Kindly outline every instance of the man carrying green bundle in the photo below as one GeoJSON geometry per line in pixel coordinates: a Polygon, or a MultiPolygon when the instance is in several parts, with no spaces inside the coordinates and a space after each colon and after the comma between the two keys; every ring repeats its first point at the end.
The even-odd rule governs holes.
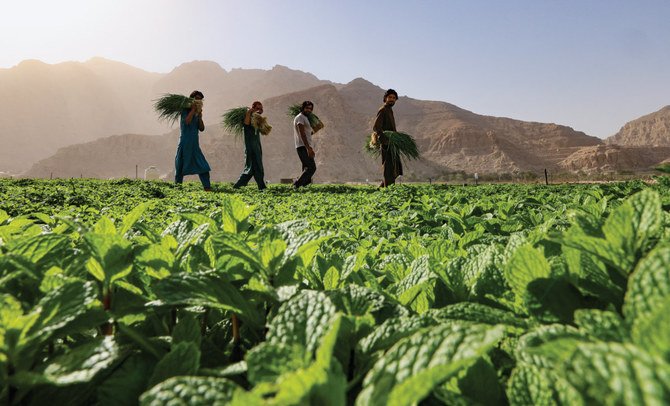
{"type": "Polygon", "coordinates": [[[261,101],[255,101],[252,105],[246,112],[243,125],[244,133],[245,155],[245,166],[238,180],[233,187],[238,188],[246,186],[252,177],[254,178],[260,191],[266,189],[264,178],[264,171],[262,161],[262,151],[260,139],[260,131],[252,126],[251,121],[252,113],[263,114],[263,107],[261,101]]]}
{"type": "Polygon", "coordinates": [[[180,137],[175,159],[175,183],[179,184],[183,183],[184,176],[196,174],[198,175],[205,191],[211,191],[210,176],[210,167],[206,159],[199,146],[199,132],[204,131],[205,127],[202,118],[202,100],[205,98],[202,92],[195,90],[189,95],[194,101],[190,107],[182,110],[180,120],[180,137]]]}
{"type": "Polygon", "coordinates": [[[385,93],[383,99],[384,104],[379,110],[373,126],[373,132],[372,137],[375,144],[379,143],[381,147],[381,151],[383,174],[383,180],[379,187],[385,187],[395,183],[395,179],[399,176],[403,174],[402,164],[399,156],[389,153],[388,145],[389,141],[385,136],[384,131],[396,131],[396,127],[392,108],[399,97],[397,93],[394,89],[388,89],[385,93]]]}
{"type": "Polygon", "coordinates": [[[298,188],[302,186],[306,186],[312,183],[312,177],[316,171],[315,154],[313,147],[312,138],[313,130],[309,118],[313,111],[314,104],[310,101],[303,101],[299,115],[295,116],[293,123],[294,138],[296,150],[302,165],[302,174],[294,183],[294,187],[298,188]]]}

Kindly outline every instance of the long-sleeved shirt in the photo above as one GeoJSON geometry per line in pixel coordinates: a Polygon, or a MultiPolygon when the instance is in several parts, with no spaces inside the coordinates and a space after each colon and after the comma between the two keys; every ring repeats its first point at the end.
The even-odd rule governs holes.
{"type": "Polygon", "coordinates": [[[396,131],[396,127],[395,122],[393,111],[391,106],[384,104],[378,111],[376,119],[373,126],[373,130],[378,136],[382,143],[386,144],[388,142],[384,136],[384,131],[396,131]]]}
{"type": "Polygon", "coordinates": [[[396,131],[395,126],[395,119],[393,116],[393,108],[385,104],[380,107],[374,124],[371,129],[379,135],[383,135],[385,131],[396,131]]]}

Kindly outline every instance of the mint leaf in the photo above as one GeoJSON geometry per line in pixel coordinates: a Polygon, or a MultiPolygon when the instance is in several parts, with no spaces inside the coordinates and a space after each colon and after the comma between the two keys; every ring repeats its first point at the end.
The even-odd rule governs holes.
{"type": "Polygon", "coordinates": [[[229,403],[232,400],[234,391],[238,388],[237,384],[227,379],[215,377],[183,376],[177,376],[166,380],[155,386],[140,396],[140,405],[145,406],[186,405],[221,405],[229,403]]]}
{"type": "Polygon", "coordinates": [[[471,325],[448,324],[420,331],[399,342],[378,360],[363,382],[363,389],[355,403],[361,405],[373,404],[408,405],[416,403],[426,397],[435,387],[463,369],[471,365],[503,337],[504,326],[471,325]]]}
{"type": "Polygon", "coordinates": [[[199,369],[200,363],[200,351],[195,343],[191,342],[181,342],[172,346],[171,351],[164,356],[156,365],[153,374],[149,380],[150,387],[162,382],[171,377],[185,375],[195,375],[199,369]]]}

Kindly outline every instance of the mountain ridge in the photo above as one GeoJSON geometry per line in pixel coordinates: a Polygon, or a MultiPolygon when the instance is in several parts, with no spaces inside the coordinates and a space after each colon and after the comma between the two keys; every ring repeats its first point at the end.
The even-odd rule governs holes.
{"type": "Polygon", "coordinates": [[[615,144],[625,146],[656,146],[663,147],[670,146],[670,104],[652,113],[644,115],[628,122],[615,134],[604,141],[608,144],[615,144]]]}
{"type": "MultiPolygon", "coordinates": [[[[140,140],[141,136],[158,137],[169,146],[153,149],[163,151],[159,161],[164,174],[168,175],[174,151],[175,130],[164,123],[158,122],[151,102],[164,93],[188,93],[195,88],[205,93],[204,118],[208,128],[203,138],[203,148],[210,148],[214,160],[224,162],[219,178],[226,179],[236,176],[239,168],[221,157],[242,155],[241,146],[229,143],[218,126],[220,116],[226,109],[263,100],[275,135],[263,141],[276,156],[267,152],[265,158],[273,173],[290,176],[295,165],[290,121],[286,114],[287,105],[309,99],[316,103],[316,112],[327,125],[315,138],[323,140],[318,160],[317,178],[334,182],[367,179],[378,175],[379,163],[362,154],[362,145],[371,128],[377,109],[381,106],[384,89],[359,76],[345,84],[320,79],[311,73],[276,65],[269,69],[224,69],[218,62],[197,60],[181,64],[167,73],[148,72],[124,63],[96,57],[84,62],[67,62],[51,65],[35,60],[27,60],[8,70],[0,70],[0,107],[11,114],[0,115],[0,141],[7,147],[0,151],[0,171],[24,172],[26,176],[46,176],[46,166],[64,173],[98,172],[88,156],[98,156],[96,148],[115,150],[108,142],[110,134],[135,134],[122,140],[130,145],[135,142],[139,154],[149,143],[140,140]]],[[[398,129],[413,135],[423,154],[423,160],[408,164],[407,178],[434,178],[446,173],[461,171],[487,173],[538,172],[545,168],[562,171],[579,171],[579,164],[594,170],[627,170],[618,163],[635,162],[638,169],[653,165],[658,154],[649,154],[649,162],[644,160],[644,154],[625,145],[604,155],[620,157],[599,169],[598,163],[603,161],[602,140],[560,124],[522,121],[511,118],[481,115],[444,101],[428,101],[402,96],[394,108],[398,129]]],[[[110,167],[100,172],[100,177],[128,176],[110,167]]],[[[145,151],[151,157],[154,151],[145,151]]]]}

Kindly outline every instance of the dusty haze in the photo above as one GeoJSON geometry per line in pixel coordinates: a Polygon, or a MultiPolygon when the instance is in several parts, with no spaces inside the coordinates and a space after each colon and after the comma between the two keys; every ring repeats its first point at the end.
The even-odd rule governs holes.
{"type": "MultiPolygon", "coordinates": [[[[45,64],[38,61],[26,61],[11,69],[0,70],[0,104],[6,113],[0,116],[0,137],[4,148],[0,152],[0,170],[36,177],[134,177],[136,164],[142,170],[151,165],[157,166],[163,175],[170,177],[179,132],[156,120],[151,101],[166,92],[187,94],[195,88],[205,92],[205,130],[201,138],[201,145],[212,166],[214,180],[234,180],[242,166],[242,144],[223,132],[218,125],[220,114],[229,108],[247,104],[256,99],[264,100],[266,113],[275,130],[263,140],[265,169],[273,181],[298,175],[300,169],[294,151],[290,120],[285,114],[287,106],[309,98],[316,103],[316,112],[327,125],[317,136],[317,181],[329,182],[372,180],[379,175],[379,164],[362,152],[363,139],[370,130],[371,121],[381,103],[382,89],[361,78],[342,85],[319,79],[312,74],[278,66],[270,70],[242,69],[227,71],[215,63],[204,61],[185,63],[166,74],[151,73],[118,62],[95,58],[84,63],[45,64]]],[[[489,173],[539,172],[546,168],[556,171],[596,171],[645,170],[670,157],[664,149],[644,150],[647,145],[670,146],[667,123],[670,112],[668,108],[627,124],[620,133],[608,139],[609,148],[600,140],[566,126],[550,123],[538,123],[476,114],[449,103],[401,97],[395,109],[399,130],[412,134],[416,138],[424,158],[409,165],[405,176],[410,179],[435,178],[454,171],[489,173]]]]}

